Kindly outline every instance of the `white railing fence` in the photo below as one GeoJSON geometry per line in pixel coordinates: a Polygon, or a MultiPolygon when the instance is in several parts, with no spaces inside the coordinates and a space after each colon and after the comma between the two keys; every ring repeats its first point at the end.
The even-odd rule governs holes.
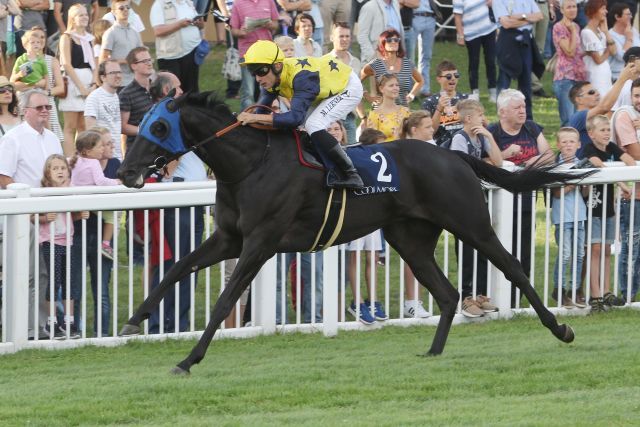
{"type": "MultiPolygon", "coordinates": [[[[128,339],[117,337],[118,331],[174,261],[195,248],[200,241],[209,237],[216,227],[211,208],[215,201],[216,183],[212,182],[149,184],[141,191],[120,187],[83,187],[56,189],[31,189],[21,184],[12,184],[8,190],[0,191],[0,223],[3,240],[1,255],[2,303],[0,353],[14,352],[24,348],[60,348],[87,344],[116,345],[128,339]],[[102,239],[109,240],[108,224],[113,216],[113,262],[102,255],[102,239]],[[55,317],[64,331],[63,336],[42,336],[42,327],[55,317]],[[41,243],[54,247],[56,242],[61,244],[60,263],[51,262],[55,257],[53,251],[43,258],[41,243]],[[47,227],[51,235],[63,233],[71,246],[52,238],[44,241],[40,235],[43,227],[47,227]],[[68,213],[90,210],[97,215],[91,220],[78,220],[68,213]],[[38,221],[36,214],[59,212],[55,222],[38,221]],[[72,340],[71,319],[81,338],[72,340]]],[[[404,262],[386,245],[384,267],[372,261],[368,267],[360,267],[368,251],[356,252],[355,281],[358,285],[369,272],[372,277],[371,290],[349,289],[347,267],[349,254],[342,245],[314,255],[276,256],[266,264],[250,287],[248,301],[243,298],[215,337],[248,337],[281,331],[320,331],[329,336],[341,329],[369,329],[387,325],[438,324],[438,308],[432,297],[415,282],[405,282],[404,262]],[[355,320],[347,311],[351,301],[364,301],[364,296],[380,302],[389,319],[369,326],[355,320]],[[426,318],[414,318],[404,313],[403,304],[408,295],[416,295],[433,316],[426,318]],[[277,292],[278,283],[286,283],[290,271],[294,278],[283,292],[277,292]],[[248,302],[246,317],[242,312],[248,302]],[[241,327],[248,319],[250,326],[241,327]]],[[[495,230],[504,247],[511,249],[514,229],[519,243],[511,252],[521,260],[530,251],[529,277],[548,307],[558,313],[587,314],[589,309],[566,309],[552,289],[562,271],[554,273],[555,256],[563,257],[563,232],[556,244],[550,205],[551,188],[517,197],[504,190],[493,188],[487,191],[487,203],[495,230]],[[529,197],[534,209],[526,210],[529,197]]],[[[225,285],[225,278],[233,269],[232,260],[191,275],[167,294],[154,320],[145,321],[143,339],[163,339],[168,336],[197,337],[209,321],[212,307],[225,285]]],[[[621,192],[616,190],[615,227],[616,242],[614,254],[609,261],[602,252],[594,264],[591,257],[592,209],[587,209],[585,269],[587,278],[597,263],[600,273],[596,290],[605,291],[605,265],[612,266],[610,289],[618,295],[620,278],[631,284],[639,269],[632,261],[639,247],[635,205],[631,203],[630,215],[621,217],[621,192]],[[626,224],[628,232],[627,270],[620,271],[620,231],[626,224]]],[[[507,318],[518,312],[531,312],[526,302],[512,296],[511,287],[500,271],[488,264],[486,277],[479,277],[480,259],[474,252],[472,294],[477,295],[483,281],[487,283],[486,293],[500,310],[478,318],[507,318]]],[[[442,269],[459,291],[463,290],[462,252],[456,257],[456,241],[445,231],[436,254],[442,269]]],[[[630,182],[635,195],[635,182],[640,181],[640,167],[610,167],[583,181],[587,192],[602,191],[603,201],[611,189],[597,190],[596,183],[630,182]]],[[[581,281],[581,272],[573,255],[568,262],[571,271],[569,296],[575,300],[581,281]]],[[[561,202],[560,216],[563,228],[576,225],[562,220],[569,216],[561,202]]],[[[562,201],[577,189],[561,190],[559,196],[562,201]]],[[[455,323],[474,320],[457,313],[455,323]]],[[[592,291],[588,285],[582,289],[588,300],[592,291]]],[[[575,233],[571,238],[575,252],[578,242],[575,233]]],[[[626,297],[633,296],[629,285],[626,297]]]]}

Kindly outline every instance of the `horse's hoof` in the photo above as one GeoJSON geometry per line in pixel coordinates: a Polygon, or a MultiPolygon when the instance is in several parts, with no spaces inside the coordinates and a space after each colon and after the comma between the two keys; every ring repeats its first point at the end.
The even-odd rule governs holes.
{"type": "Polygon", "coordinates": [[[573,329],[568,325],[562,323],[561,327],[564,327],[565,330],[562,338],[560,338],[562,342],[569,343],[574,342],[575,336],[573,329]]]}
{"type": "Polygon", "coordinates": [[[178,366],[173,367],[170,372],[172,375],[181,376],[188,376],[190,375],[190,371],[188,370],[186,370],[178,366]]]}
{"type": "Polygon", "coordinates": [[[436,353],[429,351],[427,352],[422,354],[418,354],[418,356],[428,358],[435,357],[441,355],[441,353],[436,353]]]}
{"type": "Polygon", "coordinates": [[[119,336],[126,337],[126,336],[130,336],[139,335],[141,332],[141,328],[137,325],[125,324],[122,328],[119,334],[119,336]]]}

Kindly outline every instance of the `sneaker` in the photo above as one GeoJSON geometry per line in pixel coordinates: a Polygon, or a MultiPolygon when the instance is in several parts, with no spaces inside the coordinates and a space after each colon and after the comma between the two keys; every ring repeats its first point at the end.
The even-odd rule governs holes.
{"type": "MultiPolygon", "coordinates": [[[[388,319],[388,317],[385,312],[382,305],[380,301],[375,301],[374,304],[374,314],[375,320],[384,321],[388,319]]],[[[365,304],[368,310],[369,310],[370,306],[370,302],[369,300],[365,300],[365,304]]]]}
{"type": "Polygon", "coordinates": [[[589,304],[591,308],[591,313],[603,313],[608,311],[608,309],[605,305],[603,299],[604,298],[591,298],[589,302],[589,304]]]}
{"type": "Polygon", "coordinates": [[[482,295],[478,295],[476,298],[476,302],[485,313],[495,312],[499,311],[498,307],[492,304],[490,298],[482,295]]]}
{"type": "Polygon", "coordinates": [[[563,295],[562,300],[562,307],[566,309],[572,309],[576,307],[576,306],[571,299],[571,298],[565,295],[563,295]]]}
{"type": "Polygon", "coordinates": [[[587,306],[586,300],[583,295],[579,294],[576,294],[576,298],[574,302],[575,307],[580,308],[586,308],[587,306]]]}
{"type": "Polygon", "coordinates": [[[605,304],[612,307],[616,306],[617,307],[626,305],[625,304],[625,299],[621,298],[610,292],[609,292],[604,295],[603,299],[604,303],[605,304]]]}
{"type": "Polygon", "coordinates": [[[107,243],[103,243],[102,245],[101,252],[102,256],[110,260],[113,260],[113,251],[112,247],[108,244],[107,243]]]}
{"type": "Polygon", "coordinates": [[[359,320],[363,323],[367,325],[371,325],[371,324],[375,323],[375,318],[371,315],[369,306],[363,303],[362,302],[359,306],[360,315],[358,319],[355,303],[353,301],[348,308],[348,312],[355,318],[359,320]]]}
{"type": "Polygon", "coordinates": [[[432,314],[425,309],[421,300],[406,300],[404,303],[404,315],[408,317],[419,318],[428,318],[432,314]]]}
{"type": "Polygon", "coordinates": [[[66,339],[66,335],[61,328],[59,328],[57,323],[53,323],[53,327],[52,327],[50,322],[49,322],[43,327],[44,331],[47,335],[46,338],[51,339],[51,338],[55,340],[62,340],[66,339]]]}
{"type": "MultiPolygon", "coordinates": [[[[69,333],[68,335],[70,339],[77,339],[81,337],[81,335],[73,322],[71,322],[69,326],[69,333]]],[[[65,335],[66,338],[67,334],[66,324],[67,323],[63,324],[59,327],[60,331],[65,335]]]]}
{"type": "Polygon", "coordinates": [[[474,318],[480,317],[484,316],[484,310],[480,306],[477,301],[476,301],[471,297],[466,297],[462,302],[462,314],[467,317],[474,318]]]}

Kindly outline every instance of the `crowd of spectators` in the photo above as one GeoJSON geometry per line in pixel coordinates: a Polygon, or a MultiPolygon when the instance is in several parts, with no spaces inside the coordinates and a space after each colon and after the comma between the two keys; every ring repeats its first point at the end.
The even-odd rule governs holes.
{"type": "MultiPolygon", "coordinates": [[[[286,57],[331,55],[351,67],[369,87],[360,106],[327,130],[345,145],[413,138],[448,149],[462,151],[500,166],[504,160],[521,167],[588,158],[595,167],[612,158],[631,164],[640,158],[640,36],[632,24],[635,8],[625,2],[607,5],[606,0],[492,0],[453,0],[457,44],[466,47],[469,63],[465,73],[448,59],[430,67],[436,26],[442,15],[433,0],[220,0],[208,1],[154,0],[149,17],[156,49],[152,52],[142,42],[143,21],[129,0],[96,1],[0,0],[0,35],[2,54],[0,89],[0,186],[19,181],[34,186],[113,185],[117,166],[135,140],[142,117],[162,96],[200,90],[200,66],[210,47],[203,30],[209,10],[214,10],[219,41],[242,56],[255,41],[275,39],[286,57]],[[532,96],[544,94],[538,80],[544,69],[545,46],[556,52],[550,70],[562,128],[557,136],[558,158],[542,133],[543,125],[533,120],[532,96]],[[481,50],[485,65],[488,102],[497,102],[498,122],[488,125],[482,108],[479,68],[481,50]],[[459,80],[468,79],[471,94],[458,91],[459,80]],[[519,90],[508,89],[515,78],[519,90]],[[359,56],[350,51],[357,43],[359,56]],[[25,149],[31,143],[40,149],[25,149]]],[[[101,324],[94,323],[94,333],[108,335],[111,315],[108,284],[112,270],[114,215],[74,213],[75,230],[87,219],[90,243],[102,249],[87,258],[95,302],[101,297],[101,324]]],[[[152,286],[157,286],[161,273],[191,250],[191,239],[202,241],[203,211],[183,208],[165,211],[164,244],[173,249],[151,267],[152,286]]],[[[558,243],[565,242],[556,266],[555,298],[566,307],[584,306],[580,276],[571,288],[561,277],[574,256],[582,266],[584,251],[575,251],[565,243],[584,232],[584,211],[555,220],[558,243]]],[[[472,318],[496,310],[486,295],[486,260],[474,254],[472,247],[456,244],[463,268],[462,313],[472,318]]],[[[625,193],[621,205],[622,248],[620,286],[624,297],[635,298],[640,270],[640,244],[629,257],[629,235],[640,234],[638,219],[630,225],[631,201],[640,196],[625,193]],[[634,272],[629,285],[630,259],[634,272]]],[[[44,215],[33,225],[41,230],[42,252],[48,259],[53,250],[45,244],[55,243],[52,259],[59,265],[70,246],[73,284],[79,282],[78,232],[63,240],[60,215],[44,215]]],[[[322,256],[303,255],[300,264],[304,321],[322,320],[322,256]],[[314,282],[316,306],[311,310],[310,282],[314,282]]],[[[41,304],[49,337],[75,337],[83,323],[78,311],[79,291],[75,284],[68,296],[55,271],[55,284],[71,309],[56,317],[41,304]]],[[[529,273],[533,199],[524,194],[514,201],[514,244],[525,272],[529,273]]],[[[173,310],[173,291],[166,301],[162,315],[153,313],[150,331],[186,330],[191,293],[187,278],[173,310]]],[[[593,310],[624,302],[596,277],[600,247],[593,246],[590,284],[593,310]]],[[[195,155],[187,155],[171,166],[163,181],[207,180],[205,169],[195,155]]],[[[256,101],[259,90],[250,72],[243,66],[240,78],[227,80],[227,96],[240,96],[242,110],[256,101]]],[[[365,323],[386,319],[368,276],[369,300],[354,300],[347,310],[365,323]]],[[[427,317],[410,268],[405,268],[406,316],[427,317]]],[[[379,253],[382,247],[375,235],[349,246],[379,253]]],[[[569,212],[568,193],[583,199],[581,188],[567,188],[562,199],[569,212]]],[[[280,96],[272,106],[279,111],[288,110],[288,100],[280,96]]],[[[295,257],[287,253],[282,270],[289,270],[295,257]]],[[[38,274],[47,277],[49,264],[42,261],[38,274]]],[[[278,304],[278,322],[285,322],[283,308],[278,304]]],[[[367,260],[371,266],[385,261],[376,256],[367,260]]],[[[613,214],[614,207],[605,206],[601,217],[613,214]]],[[[561,199],[556,191],[552,204],[556,210],[561,199]]],[[[348,275],[355,294],[354,272],[348,275]]],[[[349,255],[348,264],[353,267],[356,256],[349,255]]],[[[602,223],[608,234],[614,228],[602,223]]]]}

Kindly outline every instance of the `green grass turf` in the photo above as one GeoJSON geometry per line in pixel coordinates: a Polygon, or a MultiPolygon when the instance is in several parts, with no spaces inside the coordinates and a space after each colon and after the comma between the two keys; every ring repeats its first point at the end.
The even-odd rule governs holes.
{"type": "Polygon", "coordinates": [[[3,426],[142,425],[220,426],[225,425],[356,425],[395,426],[400,425],[609,426],[638,425],[640,418],[638,354],[640,312],[631,310],[620,310],[607,314],[566,319],[576,330],[576,341],[568,345],[560,343],[534,318],[520,317],[513,320],[454,326],[444,354],[433,359],[416,356],[426,351],[435,331],[434,327],[390,327],[370,332],[341,332],[336,338],[325,338],[319,334],[278,335],[247,340],[223,340],[215,342],[201,364],[193,367],[191,377],[174,377],[167,372],[188,353],[195,341],[139,342],[116,348],[89,347],[62,351],[26,351],[2,357],[3,370],[0,391],[0,419],[3,426]]]}

